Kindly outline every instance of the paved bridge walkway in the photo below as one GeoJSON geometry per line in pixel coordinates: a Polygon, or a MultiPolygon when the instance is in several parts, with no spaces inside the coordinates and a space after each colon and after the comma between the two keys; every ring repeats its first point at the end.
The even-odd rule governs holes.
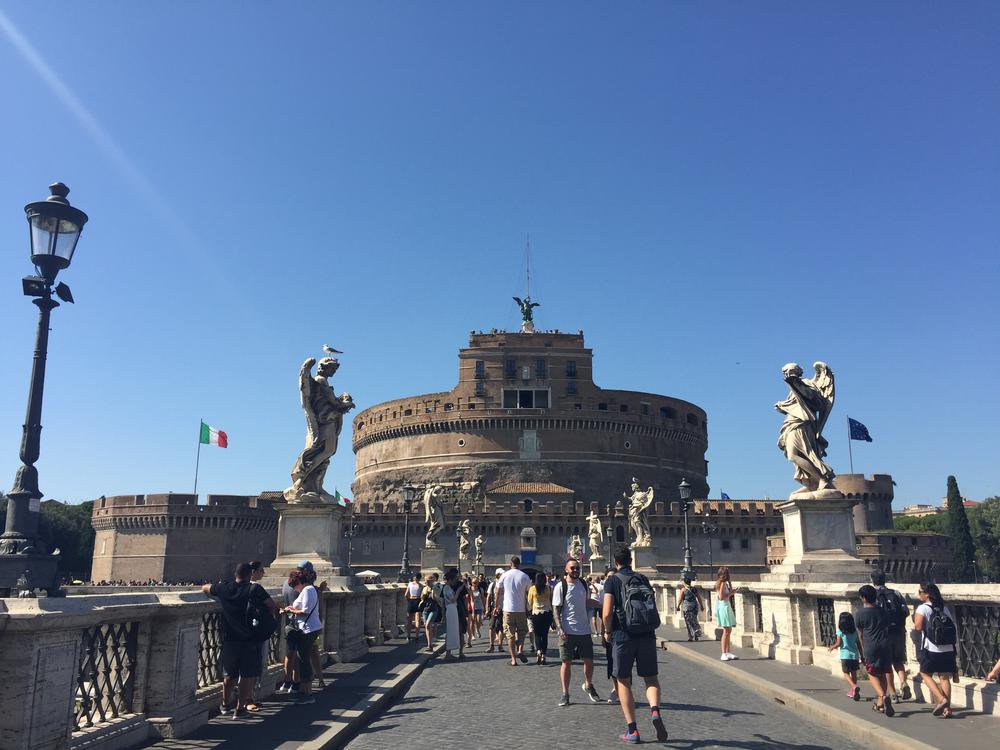
{"type": "MultiPolygon", "coordinates": [[[[510,666],[505,655],[488,654],[480,643],[473,647],[465,661],[449,663],[421,652],[413,643],[378,647],[361,662],[335,665],[325,671],[330,684],[311,705],[298,705],[288,696],[271,696],[260,714],[240,720],[217,717],[193,735],[177,740],[163,740],[148,746],[160,750],[322,750],[346,746],[351,750],[467,750],[507,750],[513,747],[612,748],[624,745],[616,738],[625,729],[618,705],[592,704],[581,691],[582,665],[574,665],[570,706],[559,708],[559,668],[553,653],[547,666],[510,666]]],[[[958,710],[954,720],[933,719],[924,703],[904,702],[893,720],[870,711],[870,689],[859,705],[846,699],[843,684],[816,668],[786,666],[740,650],[741,661],[718,664],[718,643],[678,643],[676,631],[664,630],[660,636],[673,641],[659,656],[664,716],[670,737],[665,746],[686,750],[721,748],[728,750],[859,750],[876,747],[886,750],[926,750],[931,747],[996,748],[1000,720],[958,710]]],[[[594,680],[602,699],[610,692],[600,647],[594,680]]],[[[644,706],[638,712],[644,744],[657,744],[644,706]]]]}

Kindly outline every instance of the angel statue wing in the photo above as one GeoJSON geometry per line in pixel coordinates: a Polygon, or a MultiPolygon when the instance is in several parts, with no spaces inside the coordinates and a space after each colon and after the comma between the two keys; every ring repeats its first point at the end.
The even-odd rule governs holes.
{"type": "Polygon", "coordinates": [[[534,308],[540,306],[541,303],[533,302],[529,302],[531,303],[527,306],[530,308],[534,308]]]}
{"type": "Polygon", "coordinates": [[[512,299],[515,301],[518,306],[518,307],[523,309],[524,304],[522,300],[518,297],[514,296],[512,299]]]}
{"type": "Polygon", "coordinates": [[[818,361],[814,363],[815,376],[811,382],[812,387],[823,397],[818,414],[817,435],[821,434],[834,404],[835,396],[835,380],[833,370],[824,362],[818,361]]]}
{"type": "Polygon", "coordinates": [[[306,417],[308,438],[311,446],[319,437],[319,430],[318,419],[313,404],[313,390],[315,386],[312,375],[312,368],[316,362],[315,358],[310,357],[303,362],[299,374],[300,402],[306,417]]]}

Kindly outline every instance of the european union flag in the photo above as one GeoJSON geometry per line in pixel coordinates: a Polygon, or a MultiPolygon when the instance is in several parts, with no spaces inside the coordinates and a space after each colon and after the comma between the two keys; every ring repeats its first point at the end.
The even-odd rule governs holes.
{"type": "Polygon", "coordinates": [[[731,499],[729,495],[727,493],[723,492],[721,494],[721,499],[724,500],[729,500],[731,499]]]}
{"type": "Polygon", "coordinates": [[[860,441],[872,442],[872,438],[866,426],[858,421],[848,417],[849,425],[850,439],[860,441]]]}

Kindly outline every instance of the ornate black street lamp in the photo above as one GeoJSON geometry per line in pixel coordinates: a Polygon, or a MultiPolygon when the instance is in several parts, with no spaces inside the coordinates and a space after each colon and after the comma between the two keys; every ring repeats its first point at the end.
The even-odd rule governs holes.
{"type": "Polygon", "coordinates": [[[353,574],[352,564],[353,550],[353,540],[358,532],[358,525],[352,511],[343,532],[344,537],[348,539],[348,551],[347,566],[352,576],[353,574]]]}
{"type": "Polygon", "coordinates": [[[693,566],[689,535],[689,529],[688,516],[692,487],[684,477],[678,487],[681,508],[684,518],[684,566],[681,572],[682,578],[689,578],[693,580],[696,576],[693,566]]]}
{"type": "Polygon", "coordinates": [[[399,578],[400,582],[408,582],[412,576],[410,565],[408,551],[408,538],[409,516],[412,510],[412,504],[415,497],[415,487],[406,483],[403,488],[404,531],[402,560],[399,578]]]}
{"type": "Polygon", "coordinates": [[[712,522],[709,510],[706,508],[704,512],[705,519],[702,522],[702,529],[704,534],[708,536],[709,544],[709,561],[711,573],[714,577],[713,549],[713,538],[719,531],[718,525],[712,522]]]}
{"type": "MultiPolygon", "coordinates": [[[[27,410],[20,449],[21,466],[17,471],[13,487],[9,493],[6,527],[0,538],[0,555],[27,555],[44,553],[36,539],[41,496],[35,464],[40,454],[41,418],[50,316],[51,310],[60,304],[52,298],[53,291],[60,300],[72,303],[73,298],[68,286],[62,282],[53,287],[58,272],[70,265],[77,243],[88,218],[85,213],[71,206],[67,198],[69,190],[62,182],[50,185],[51,194],[46,200],[30,203],[24,207],[29,226],[31,259],[38,274],[24,277],[22,281],[23,291],[40,310],[27,410]]],[[[0,589],[11,588],[3,572],[10,566],[4,564],[0,569],[0,589]]],[[[32,564],[37,577],[44,578],[49,574],[32,564]]],[[[42,581],[42,587],[49,587],[49,581],[42,581]]]]}

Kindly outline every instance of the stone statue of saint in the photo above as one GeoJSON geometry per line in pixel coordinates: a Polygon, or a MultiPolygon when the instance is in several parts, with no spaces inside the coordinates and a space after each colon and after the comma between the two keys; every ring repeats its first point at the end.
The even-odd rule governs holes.
{"type": "Polygon", "coordinates": [[[631,495],[623,493],[624,499],[628,501],[628,517],[631,529],[635,537],[632,547],[652,547],[652,539],[648,519],[648,512],[653,502],[654,491],[651,486],[645,491],[641,490],[637,479],[633,477],[631,485],[631,495]]]}
{"type": "Polygon", "coordinates": [[[835,473],[823,460],[829,443],[821,435],[833,405],[835,396],[834,373],[825,362],[815,362],[814,367],[815,377],[811,379],[802,379],[803,370],[798,364],[788,363],[782,369],[782,375],[790,389],[788,397],[783,401],[775,404],[775,409],[786,416],[780,430],[777,446],[795,468],[794,479],[804,487],[792,493],[792,497],[825,490],[835,492],[833,482],[835,473]]]}
{"type": "Polygon", "coordinates": [[[356,406],[348,392],[337,397],[328,381],[338,371],[339,363],[336,358],[326,357],[318,361],[316,377],[312,375],[312,367],[317,364],[314,358],[307,359],[300,368],[299,377],[300,399],[306,417],[307,429],[306,444],[291,472],[292,485],[283,492],[284,499],[290,503],[336,502],[334,497],[325,492],[323,483],[330,459],[336,452],[345,414],[356,406]]]}
{"type": "Polygon", "coordinates": [[[481,564],[485,545],[486,538],[480,533],[475,539],[475,560],[477,565],[481,564]]]}
{"type": "Polygon", "coordinates": [[[470,523],[469,519],[464,519],[457,525],[457,531],[459,538],[459,559],[465,560],[469,559],[470,538],[470,523]]]}
{"type": "Polygon", "coordinates": [[[522,317],[522,332],[530,333],[534,331],[533,322],[533,308],[540,306],[540,303],[532,302],[530,296],[526,296],[523,301],[518,297],[513,297],[520,310],[522,317]]]}
{"type": "Polygon", "coordinates": [[[583,546],[581,538],[579,534],[577,534],[572,536],[570,546],[570,556],[578,560],[581,558],[583,551],[583,546]]]}
{"type": "Polygon", "coordinates": [[[599,517],[596,511],[591,511],[587,518],[588,526],[589,555],[591,559],[602,559],[601,552],[601,546],[603,535],[602,525],[599,517]]]}
{"type": "Polygon", "coordinates": [[[445,522],[444,509],[442,497],[444,492],[444,487],[440,485],[431,485],[424,491],[423,500],[425,511],[425,521],[427,525],[425,548],[435,548],[440,546],[437,540],[444,527],[445,522]]]}

